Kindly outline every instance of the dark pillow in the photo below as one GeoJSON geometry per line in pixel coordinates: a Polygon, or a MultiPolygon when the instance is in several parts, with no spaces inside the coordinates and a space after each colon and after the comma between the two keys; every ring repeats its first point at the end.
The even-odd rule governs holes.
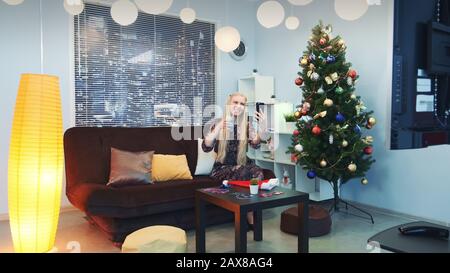
{"type": "Polygon", "coordinates": [[[117,187],[133,185],[152,184],[152,162],[154,151],[136,152],[123,151],[115,148],[111,148],[111,165],[108,186],[112,186],[117,187]]]}

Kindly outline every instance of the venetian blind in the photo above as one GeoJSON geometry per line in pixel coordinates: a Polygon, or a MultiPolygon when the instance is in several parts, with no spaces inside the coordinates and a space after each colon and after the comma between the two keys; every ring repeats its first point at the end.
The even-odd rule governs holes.
{"type": "Polygon", "coordinates": [[[75,114],[76,126],[97,127],[107,126],[118,127],[147,127],[168,126],[180,124],[204,125],[208,118],[202,118],[202,108],[215,104],[216,93],[215,82],[215,47],[214,43],[215,25],[209,22],[197,21],[191,24],[185,24],[176,17],[140,13],[136,22],[129,26],[121,26],[113,21],[110,14],[110,8],[86,3],[84,12],[74,18],[75,66],[75,114]]]}

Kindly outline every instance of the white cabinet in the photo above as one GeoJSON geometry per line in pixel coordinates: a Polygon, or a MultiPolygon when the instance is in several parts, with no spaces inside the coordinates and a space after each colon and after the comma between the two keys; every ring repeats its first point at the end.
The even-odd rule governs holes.
{"type": "Polygon", "coordinates": [[[267,119],[269,135],[272,142],[273,148],[267,144],[262,144],[260,149],[254,150],[249,145],[248,152],[248,157],[255,160],[256,164],[263,168],[272,170],[280,182],[281,188],[287,188],[309,193],[311,200],[320,201],[334,198],[332,186],[328,182],[317,178],[312,180],[307,178],[305,169],[291,161],[291,156],[287,152],[292,143],[291,137],[293,132],[289,130],[284,118],[284,114],[293,113],[294,109],[294,104],[287,102],[274,102],[270,99],[273,93],[273,77],[255,76],[254,77],[244,78],[239,80],[239,92],[245,94],[248,99],[248,109],[251,122],[255,111],[255,102],[263,102],[266,104],[260,107],[265,114],[267,119]],[[290,184],[284,184],[284,174],[288,174],[290,184]]]}
{"type": "Polygon", "coordinates": [[[238,84],[239,92],[247,96],[248,103],[252,103],[259,102],[269,103],[273,94],[274,96],[274,78],[269,76],[264,76],[256,75],[240,79],[238,84]]]}

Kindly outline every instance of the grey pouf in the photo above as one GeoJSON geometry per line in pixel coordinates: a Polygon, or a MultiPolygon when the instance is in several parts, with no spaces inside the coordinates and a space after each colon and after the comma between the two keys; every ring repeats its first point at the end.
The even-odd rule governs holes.
{"type": "MultiPolygon", "coordinates": [[[[330,215],[327,209],[316,205],[309,205],[309,237],[317,237],[322,236],[327,234],[331,231],[331,227],[332,223],[330,215]]],[[[294,207],[286,210],[282,212],[281,217],[280,229],[284,232],[291,234],[297,235],[298,231],[298,207],[294,207]]]]}

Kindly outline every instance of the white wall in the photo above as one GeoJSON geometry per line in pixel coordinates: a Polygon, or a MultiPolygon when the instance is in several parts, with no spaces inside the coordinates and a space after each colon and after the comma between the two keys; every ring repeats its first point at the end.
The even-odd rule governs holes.
{"type": "Polygon", "coordinates": [[[359,72],[361,77],[356,90],[362,97],[369,109],[373,109],[379,124],[369,133],[376,138],[374,156],[377,161],[368,173],[369,185],[364,187],[356,179],[343,187],[343,197],[358,202],[403,213],[450,223],[450,184],[448,178],[448,171],[450,159],[450,146],[441,146],[418,150],[392,151],[387,148],[389,123],[390,123],[389,104],[391,93],[391,69],[393,0],[383,0],[381,6],[372,6],[366,15],[356,22],[348,22],[341,19],[334,13],[334,0],[319,0],[305,7],[297,7],[293,12],[301,18],[301,28],[295,31],[289,31],[283,26],[268,30],[263,28],[257,24],[256,37],[257,51],[256,64],[262,75],[273,75],[276,79],[276,93],[279,99],[299,103],[302,95],[293,83],[299,69],[298,61],[306,47],[306,42],[310,35],[312,27],[322,20],[333,25],[335,35],[340,35],[346,40],[348,47],[347,58],[359,72]]]}
{"type": "MultiPolygon", "coordinates": [[[[0,48],[0,77],[1,91],[0,104],[1,108],[0,123],[3,128],[0,132],[0,215],[8,213],[7,198],[7,168],[9,141],[16,95],[21,73],[40,73],[40,39],[39,16],[39,1],[33,0],[28,0],[17,6],[9,6],[0,0],[0,35],[1,39],[0,48]]],[[[71,127],[71,99],[69,78],[70,74],[70,20],[63,8],[62,0],[43,0],[45,73],[56,75],[60,77],[63,111],[64,129],[71,127]]],[[[224,104],[226,94],[237,90],[237,79],[251,73],[254,65],[254,51],[250,51],[246,59],[238,63],[225,54],[219,54],[217,72],[221,74],[218,78],[218,104],[224,104]]],[[[254,19],[248,14],[253,14],[255,9],[255,3],[238,0],[229,0],[228,22],[240,30],[242,36],[247,42],[250,48],[255,48],[254,19]]],[[[226,22],[225,2],[218,0],[191,0],[191,5],[197,12],[198,18],[217,22],[219,26],[226,22]]],[[[185,6],[186,1],[174,1],[173,7],[169,10],[168,14],[177,14],[185,6]]],[[[69,205],[63,191],[62,207],[69,205]]]]}

